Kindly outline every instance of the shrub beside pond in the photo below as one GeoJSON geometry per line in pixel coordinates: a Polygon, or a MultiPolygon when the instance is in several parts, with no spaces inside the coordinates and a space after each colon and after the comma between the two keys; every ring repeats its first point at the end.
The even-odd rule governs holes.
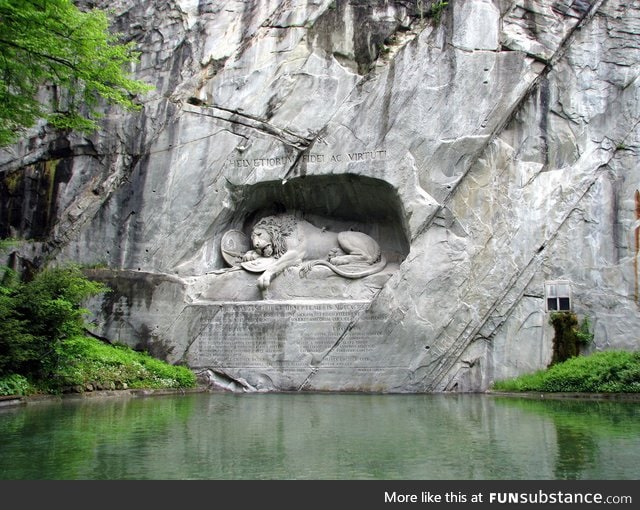
{"type": "Polygon", "coordinates": [[[553,365],[547,369],[515,378],[496,382],[492,386],[492,390],[518,392],[575,392],[598,393],[635,393],[640,392],[640,352],[616,351],[604,351],[585,356],[577,356],[553,365]]]}
{"type": "Polygon", "coordinates": [[[172,365],[123,345],[114,345],[86,336],[86,317],[89,312],[81,306],[90,297],[109,291],[103,284],[88,280],[77,265],[43,270],[27,281],[23,281],[7,267],[0,267],[0,378],[0,395],[25,395],[37,393],[58,393],[66,391],[87,391],[109,389],[144,388],[153,389],[178,389],[196,387],[196,375],[186,367],[172,365]]]}
{"type": "Polygon", "coordinates": [[[81,392],[99,390],[130,389],[184,389],[196,387],[196,376],[188,367],[172,365],[122,345],[109,345],[90,337],[77,336],[63,341],[58,352],[58,368],[46,379],[39,380],[16,374],[0,377],[0,395],[26,395],[40,393],[81,392]]]}

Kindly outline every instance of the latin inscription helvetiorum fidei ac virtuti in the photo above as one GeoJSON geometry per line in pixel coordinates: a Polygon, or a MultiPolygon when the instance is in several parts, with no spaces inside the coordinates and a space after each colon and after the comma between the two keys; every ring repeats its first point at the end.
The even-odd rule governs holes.
{"type": "MultiPolygon", "coordinates": [[[[382,160],[387,159],[387,151],[383,149],[378,149],[334,154],[322,153],[310,153],[301,155],[299,161],[308,164],[343,163],[382,160]]],[[[230,167],[239,168],[280,167],[294,164],[298,160],[298,156],[290,155],[291,156],[268,157],[236,158],[227,159],[227,163],[230,167]]]]}

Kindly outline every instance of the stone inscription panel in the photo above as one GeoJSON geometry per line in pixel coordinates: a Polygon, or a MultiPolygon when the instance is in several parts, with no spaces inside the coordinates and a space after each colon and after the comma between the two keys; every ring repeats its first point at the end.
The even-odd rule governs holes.
{"type": "Polygon", "coordinates": [[[357,320],[369,323],[366,334],[360,333],[355,329],[347,331],[353,320],[368,306],[368,301],[313,302],[306,301],[297,303],[286,302],[268,303],[228,303],[211,305],[203,316],[200,333],[190,348],[191,365],[227,368],[285,369],[289,370],[308,369],[320,366],[324,368],[368,365],[371,361],[366,355],[381,333],[376,333],[375,322],[383,320],[368,314],[357,320]]]}
{"type": "MultiPolygon", "coordinates": [[[[325,164],[369,162],[377,160],[387,160],[387,150],[383,149],[375,149],[373,150],[367,150],[333,154],[319,153],[314,153],[304,154],[300,157],[300,161],[307,164],[325,164]]],[[[297,157],[292,156],[270,157],[263,156],[261,157],[239,158],[228,158],[225,164],[232,168],[268,168],[281,167],[291,165],[296,162],[297,157]]]]}

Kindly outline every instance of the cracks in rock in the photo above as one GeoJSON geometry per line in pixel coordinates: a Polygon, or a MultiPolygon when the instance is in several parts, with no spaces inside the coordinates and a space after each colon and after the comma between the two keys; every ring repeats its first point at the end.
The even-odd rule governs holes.
{"type": "MultiPolygon", "coordinates": [[[[444,365],[438,374],[432,380],[429,390],[433,391],[442,381],[450,369],[460,358],[469,344],[479,335],[490,337],[502,326],[517,304],[537,272],[540,265],[544,263],[543,252],[551,245],[574,212],[579,209],[579,205],[596,183],[608,166],[608,162],[599,166],[592,178],[588,180],[571,205],[548,237],[544,240],[536,251],[520,269],[514,268],[513,276],[505,286],[503,292],[497,296],[478,321],[468,321],[463,330],[454,340],[448,351],[454,353],[446,358],[450,360],[449,365],[444,365]],[[505,302],[507,306],[496,313],[505,302]]],[[[446,331],[446,326],[442,328],[442,332],[446,331]]],[[[609,160],[614,157],[612,153],[609,160]]]]}
{"type": "Polygon", "coordinates": [[[324,355],[311,366],[311,371],[304,381],[299,386],[297,391],[303,391],[307,385],[316,373],[322,363],[332,352],[338,348],[342,341],[345,337],[354,327],[361,315],[362,311],[360,311],[349,323],[345,328],[338,338],[330,348],[325,351],[324,355]]]}
{"type": "MultiPolygon", "coordinates": [[[[300,24],[292,23],[283,23],[273,22],[283,16],[290,14],[291,6],[288,2],[282,2],[270,13],[260,26],[261,28],[274,29],[278,29],[303,28],[307,29],[313,26],[311,20],[306,19],[304,23],[300,24]]],[[[328,9],[327,5],[324,10],[328,9]]]]}
{"type": "Polygon", "coordinates": [[[285,30],[295,28],[305,28],[303,29],[309,28],[309,27],[303,24],[298,25],[294,24],[288,25],[274,25],[268,24],[266,20],[261,26],[261,28],[265,28],[279,30],[285,30]]]}
{"type": "Polygon", "coordinates": [[[271,137],[275,138],[284,144],[295,148],[299,150],[305,150],[311,143],[313,139],[302,137],[286,129],[279,128],[257,117],[246,114],[236,110],[230,109],[217,105],[209,105],[200,107],[200,111],[186,110],[190,113],[206,116],[226,122],[243,126],[258,131],[271,137]]]}
{"type": "MultiPolygon", "coordinates": [[[[76,158],[88,156],[96,160],[98,165],[106,170],[109,165],[104,162],[106,158],[124,156],[131,160],[122,166],[122,170],[116,173],[108,173],[105,177],[100,173],[94,175],[84,183],[81,188],[67,204],[56,204],[56,208],[60,205],[48,228],[47,239],[42,243],[40,252],[31,261],[37,266],[43,265],[49,260],[54,259],[84,226],[92,221],[96,214],[102,206],[122,184],[128,182],[129,173],[125,170],[138,162],[139,156],[131,153],[114,151],[107,154],[99,153],[91,140],[85,139],[83,143],[66,147],[64,153],[59,153],[49,145],[41,151],[20,157],[10,162],[10,166],[16,166],[16,169],[24,169],[32,165],[54,161],[58,159],[72,161],[76,158]]],[[[68,165],[73,166],[72,162],[68,165]]]]}
{"type": "MultiPolygon", "coordinates": [[[[578,115],[574,114],[573,115],[565,111],[565,106],[563,103],[561,98],[556,98],[556,104],[559,108],[559,109],[552,105],[549,110],[549,114],[555,115],[559,118],[568,122],[572,124],[576,127],[580,127],[584,122],[584,118],[578,115]]],[[[579,146],[575,149],[579,151],[579,146]]]]}
{"type": "Polygon", "coordinates": [[[401,25],[396,28],[394,32],[385,39],[381,47],[377,57],[371,65],[374,71],[379,67],[385,67],[390,64],[398,53],[406,46],[416,39],[421,34],[425,27],[414,28],[413,26],[405,27],[401,25]]]}
{"type": "MultiPolygon", "coordinates": [[[[439,206],[433,214],[426,218],[421,227],[418,228],[412,237],[412,241],[416,239],[426,231],[431,226],[440,210],[448,206],[460,184],[465,180],[473,166],[473,162],[477,161],[479,157],[514,118],[538,87],[540,83],[553,68],[558,61],[563,57],[581,28],[594,17],[605,0],[596,0],[572,28],[558,45],[556,50],[550,58],[541,60],[545,66],[531,82],[519,99],[514,103],[501,122],[496,125],[492,132],[488,133],[486,142],[479,147],[473,157],[469,158],[470,163],[451,187],[448,193],[440,202],[439,206]]],[[[540,56],[532,55],[530,57],[540,61],[540,56]]]]}
{"type": "MultiPolygon", "coordinates": [[[[209,318],[209,322],[205,321],[200,321],[200,327],[197,333],[187,336],[191,339],[184,350],[180,359],[180,362],[186,362],[186,358],[192,346],[199,338],[202,333],[210,322],[212,320],[221,312],[221,308],[218,308],[213,315],[209,318]]],[[[176,325],[185,311],[185,307],[183,307],[180,312],[166,329],[168,331],[172,330],[176,325]]]]}
{"type": "MultiPolygon", "coordinates": [[[[185,110],[191,113],[205,115],[216,119],[259,131],[277,139],[284,144],[300,151],[309,150],[315,141],[314,137],[299,135],[285,128],[275,126],[266,119],[246,114],[239,110],[235,110],[194,97],[186,102],[196,107],[185,110]],[[201,111],[195,111],[197,107],[201,111]]],[[[387,55],[393,55],[419,34],[419,31],[414,30],[411,26],[406,27],[401,19],[397,19],[395,25],[385,40],[393,50],[387,55]]],[[[280,6],[271,12],[259,28],[282,30],[306,28],[313,27],[309,23],[303,24],[280,21],[287,12],[280,6]]],[[[295,163],[287,170],[284,179],[289,177],[293,169],[297,168],[302,154],[299,154],[295,163]]],[[[238,58],[250,44],[250,40],[246,40],[236,53],[238,58]]],[[[353,84],[355,89],[367,77],[362,77],[353,84]]],[[[317,17],[316,21],[322,18],[328,10],[324,8],[324,12],[317,17]]],[[[335,108],[337,112],[344,102],[344,101],[335,108]]],[[[351,95],[345,94],[345,102],[351,95]]],[[[252,41],[257,34],[253,33],[251,39],[252,41]]],[[[380,54],[376,58],[380,61],[380,54]]]]}
{"type": "Polygon", "coordinates": [[[244,140],[248,140],[248,137],[237,133],[225,128],[222,128],[214,132],[207,134],[203,136],[186,141],[177,145],[169,144],[164,148],[156,150],[149,150],[145,153],[148,155],[153,155],[166,152],[172,151],[176,149],[181,148],[194,143],[200,142],[209,138],[215,137],[222,132],[228,132],[236,136],[243,138],[244,140]]]}
{"type": "Polygon", "coordinates": [[[545,74],[547,72],[563,57],[573,41],[584,25],[590,21],[594,17],[601,6],[606,0],[597,0],[590,5],[589,5],[587,9],[581,12],[582,16],[576,24],[572,27],[561,41],[556,50],[549,60],[548,69],[545,70],[545,74]]]}
{"type": "Polygon", "coordinates": [[[369,303],[369,305],[360,309],[350,321],[331,347],[325,350],[323,355],[318,360],[314,360],[311,366],[311,371],[302,383],[298,387],[297,391],[304,391],[306,387],[315,375],[325,359],[338,348],[346,336],[350,333],[360,320],[363,315],[369,311],[370,307],[382,290],[380,287],[374,295],[369,303]]]}
{"type": "MultiPolygon", "coordinates": [[[[519,269],[515,268],[513,276],[502,292],[487,309],[478,321],[468,320],[460,334],[456,335],[448,349],[450,353],[429,385],[428,390],[433,391],[438,387],[451,369],[460,358],[469,344],[479,334],[488,328],[494,333],[504,322],[518,302],[518,293],[521,297],[537,269],[543,262],[542,254],[558,235],[562,227],[600,177],[601,172],[597,170],[595,176],[588,181],[567,211],[565,215],[548,238],[543,241],[537,251],[532,254],[528,262],[519,269]],[[498,308],[504,304],[508,305],[496,315],[498,308]],[[492,317],[497,319],[491,325],[492,317]]],[[[537,88],[542,80],[565,54],[580,29],[595,16],[604,0],[598,0],[586,10],[578,23],[572,28],[561,42],[542,70],[515,104],[503,122],[496,127],[488,138],[487,142],[478,152],[477,156],[470,161],[476,161],[478,157],[508,124],[537,88]]],[[[467,175],[474,165],[470,164],[450,192],[441,202],[440,208],[445,207],[452,199],[460,183],[467,175]]],[[[414,238],[425,232],[432,224],[437,214],[435,214],[428,219],[420,230],[416,232],[414,238]]],[[[485,331],[483,335],[487,337],[491,335],[485,331]]],[[[445,332],[446,327],[440,332],[440,336],[445,332]]]]}

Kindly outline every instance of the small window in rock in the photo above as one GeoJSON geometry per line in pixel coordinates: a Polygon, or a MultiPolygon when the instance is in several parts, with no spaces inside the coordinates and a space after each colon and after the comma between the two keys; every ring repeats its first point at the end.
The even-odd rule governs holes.
{"type": "Polygon", "coordinates": [[[569,281],[550,281],[545,283],[545,287],[546,305],[547,311],[571,311],[571,289],[569,281]]]}

